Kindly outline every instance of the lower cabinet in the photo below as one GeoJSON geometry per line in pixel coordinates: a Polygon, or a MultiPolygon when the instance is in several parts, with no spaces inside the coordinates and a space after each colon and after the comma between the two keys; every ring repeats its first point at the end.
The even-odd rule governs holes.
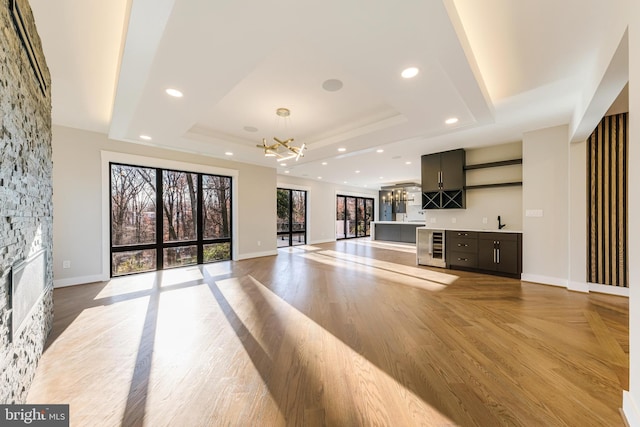
{"type": "Polygon", "coordinates": [[[496,233],[484,232],[479,234],[478,247],[478,268],[490,271],[494,271],[516,275],[521,274],[521,248],[519,242],[521,239],[521,234],[517,233],[496,233]]]}
{"type": "Polygon", "coordinates": [[[480,232],[449,230],[446,235],[446,262],[449,267],[474,270],[520,278],[522,270],[522,233],[494,232],[480,232]]]}

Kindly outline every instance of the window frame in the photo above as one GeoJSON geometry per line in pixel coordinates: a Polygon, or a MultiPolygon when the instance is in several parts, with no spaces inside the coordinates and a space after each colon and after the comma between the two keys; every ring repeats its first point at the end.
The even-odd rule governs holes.
{"type": "Polygon", "coordinates": [[[193,171],[172,167],[148,166],[121,161],[109,160],[107,164],[107,171],[108,199],[107,203],[108,215],[109,249],[108,257],[109,277],[119,277],[151,271],[160,271],[172,268],[182,267],[183,265],[164,267],[164,250],[170,248],[196,246],[197,250],[196,263],[186,265],[198,265],[231,260],[233,259],[234,213],[234,181],[233,176],[209,172],[193,171]],[[149,243],[114,246],[113,242],[112,193],[112,165],[155,170],[155,183],[156,187],[155,202],[156,231],[155,242],[149,243]],[[165,242],[163,238],[164,231],[163,194],[163,175],[164,171],[191,174],[195,174],[197,178],[197,201],[196,238],[187,240],[165,242]],[[203,176],[223,177],[229,180],[229,237],[221,238],[204,238],[203,195],[203,176]],[[113,267],[113,254],[141,250],[156,250],[156,264],[155,269],[114,275],[113,267]],[[204,262],[204,245],[229,243],[229,259],[204,262]]]}
{"type": "Polygon", "coordinates": [[[342,233],[340,235],[344,237],[339,237],[337,223],[336,226],[336,240],[352,239],[355,238],[370,237],[370,224],[374,219],[375,199],[370,197],[358,196],[353,196],[342,194],[336,194],[336,224],[340,215],[338,209],[339,204],[338,200],[343,197],[344,201],[344,220],[342,233]],[[353,220],[348,221],[355,221],[355,231],[354,235],[350,235],[348,232],[347,216],[348,204],[348,199],[354,199],[355,217],[353,220]],[[363,204],[364,208],[363,212],[364,218],[361,220],[358,208],[360,201],[363,204]],[[359,234],[358,229],[358,223],[364,220],[364,233],[359,234]],[[370,215],[367,215],[367,202],[370,202],[370,206],[372,207],[372,211],[370,215]]]}

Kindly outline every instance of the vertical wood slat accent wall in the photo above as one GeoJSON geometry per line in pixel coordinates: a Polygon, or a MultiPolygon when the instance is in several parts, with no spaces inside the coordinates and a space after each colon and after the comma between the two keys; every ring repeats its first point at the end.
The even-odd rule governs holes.
{"type": "Polygon", "coordinates": [[[587,163],[589,185],[588,192],[588,281],[592,283],[624,287],[628,287],[627,228],[627,164],[628,130],[628,112],[605,117],[587,140],[588,158],[587,163]]]}

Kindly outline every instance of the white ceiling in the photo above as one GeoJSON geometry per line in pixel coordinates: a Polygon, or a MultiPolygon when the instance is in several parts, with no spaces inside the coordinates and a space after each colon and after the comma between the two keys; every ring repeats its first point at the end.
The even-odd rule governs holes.
{"type": "Polygon", "coordinates": [[[395,3],[387,0],[279,0],[275,1],[185,0],[30,0],[52,77],[54,124],[101,132],[114,139],[144,144],[139,135],[151,135],[151,144],[230,160],[275,167],[292,175],[369,188],[420,179],[420,155],[453,148],[468,148],[521,140],[523,132],[578,120],[597,89],[592,82],[600,80],[625,30],[626,3],[601,0],[409,0],[395,3]],[[306,156],[284,167],[255,147],[265,137],[269,142],[274,137],[307,144],[306,156]],[[322,83],[329,79],[340,79],[344,87],[334,92],[323,90],[322,83]],[[419,76],[405,81],[399,74],[408,65],[420,68],[419,76]],[[277,107],[289,107],[292,116],[285,123],[274,114],[277,107]],[[184,98],[169,98],[163,91],[170,86],[184,92],[184,98]],[[460,118],[454,126],[443,123],[449,117],[460,118]]]}

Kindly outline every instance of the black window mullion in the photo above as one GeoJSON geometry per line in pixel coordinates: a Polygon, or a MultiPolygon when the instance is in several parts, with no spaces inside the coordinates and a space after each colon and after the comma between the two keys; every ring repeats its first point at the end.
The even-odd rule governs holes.
{"type": "Polygon", "coordinates": [[[288,191],[289,205],[289,246],[293,246],[293,191],[289,189],[288,191]]]}
{"type": "Polygon", "coordinates": [[[204,206],[203,193],[203,174],[198,172],[197,177],[198,181],[197,190],[197,218],[193,220],[196,225],[197,251],[197,264],[203,264],[204,260],[204,242],[203,244],[204,225],[203,204],[204,206]]]}
{"type": "Polygon", "coordinates": [[[156,262],[157,270],[164,270],[163,259],[163,232],[164,228],[163,211],[163,170],[159,168],[156,168],[156,242],[156,262]]]}

